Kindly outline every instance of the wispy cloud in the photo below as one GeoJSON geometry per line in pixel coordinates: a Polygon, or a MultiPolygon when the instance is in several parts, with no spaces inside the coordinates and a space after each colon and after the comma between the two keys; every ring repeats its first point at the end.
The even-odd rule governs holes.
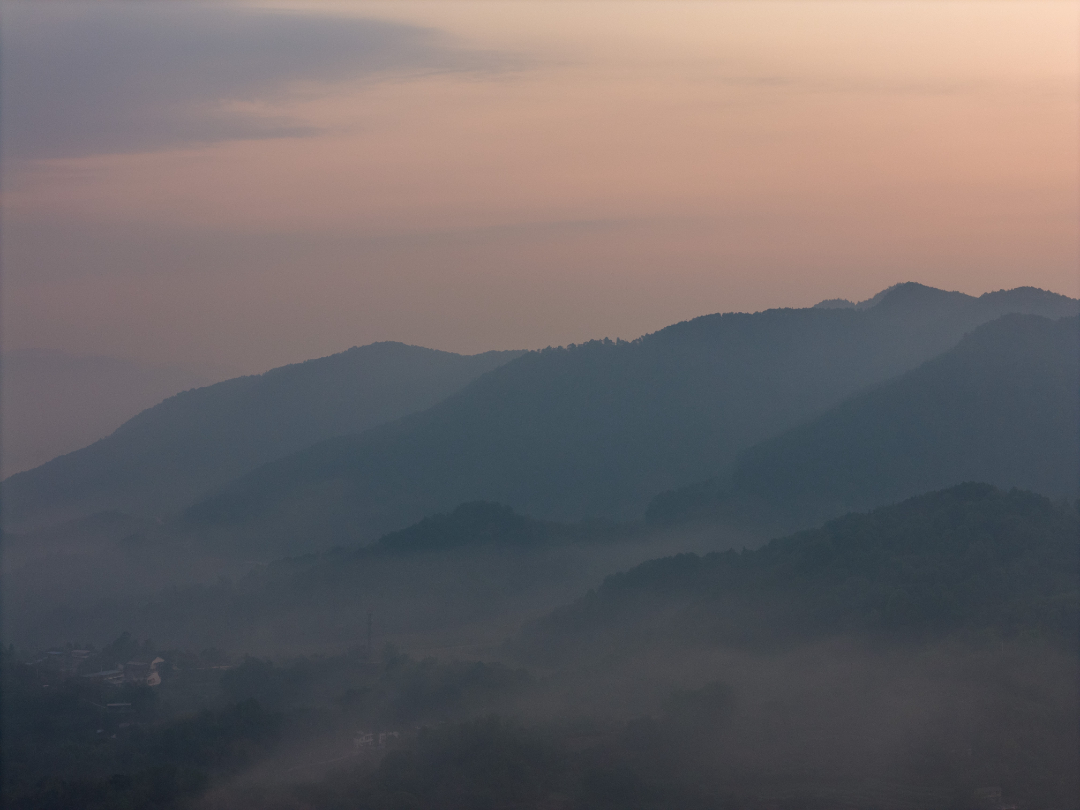
{"type": "Polygon", "coordinates": [[[463,48],[438,29],[377,19],[292,13],[236,5],[162,2],[86,4],[16,3],[4,5],[2,61],[3,144],[8,158],[41,158],[152,151],[185,144],[312,134],[316,131],[302,121],[257,113],[249,102],[277,102],[297,83],[308,85],[400,73],[495,72],[518,66],[512,56],[463,48]]]}

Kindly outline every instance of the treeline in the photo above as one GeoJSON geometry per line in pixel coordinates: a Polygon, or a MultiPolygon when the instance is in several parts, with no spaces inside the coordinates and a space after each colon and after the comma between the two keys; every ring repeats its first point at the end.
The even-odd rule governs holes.
{"type": "Polygon", "coordinates": [[[1080,516],[1075,505],[1018,490],[1003,491],[973,482],[863,514],[852,514],[815,529],[772,541],[759,549],[662,558],[608,578],[600,589],[525,629],[514,645],[528,660],[548,662],[580,654],[599,655],[616,647],[660,641],[665,644],[741,644],[762,647],[848,633],[886,639],[941,638],[950,634],[1037,635],[1074,647],[1080,627],[1080,516]]]}
{"type": "MultiPolygon", "coordinates": [[[[281,664],[249,657],[234,667],[208,669],[204,656],[164,650],[171,660],[160,687],[109,684],[81,676],[46,671],[6,653],[3,662],[4,805],[22,808],[122,808],[165,807],[186,801],[260,763],[280,757],[293,766],[296,758],[341,758],[352,751],[352,738],[359,729],[385,729],[411,736],[418,726],[462,719],[498,707],[500,700],[513,699],[534,682],[529,673],[497,664],[416,660],[387,646],[374,661],[365,649],[331,657],[297,658],[281,664]],[[202,709],[186,710],[193,696],[202,709]]],[[[124,636],[106,650],[147,647],[124,636]]],[[[221,651],[208,651],[210,659],[221,659],[221,651]]]]}
{"type": "MultiPolygon", "coordinates": [[[[1080,749],[1075,728],[1080,517],[1076,505],[970,483],[782,538],[754,551],[678,556],[652,561],[610,578],[593,594],[525,629],[509,651],[545,667],[541,676],[500,663],[417,660],[390,647],[275,662],[248,656],[221,669],[224,653],[181,654],[123,636],[95,655],[100,662],[125,655],[161,654],[169,659],[161,687],[109,687],[84,678],[48,676],[9,655],[4,658],[4,797],[12,807],[373,808],[720,808],[782,806],[979,807],[975,791],[990,787],[1030,808],[1070,806],[1080,795],[1074,765],[1080,749]],[[358,730],[399,732],[400,748],[353,765],[351,739],[358,730]]],[[[512,514],[498,509],[487,516],[524,528],[512,514]]],[[[422,558],[442,552],[414,549],[422,558]]]]}

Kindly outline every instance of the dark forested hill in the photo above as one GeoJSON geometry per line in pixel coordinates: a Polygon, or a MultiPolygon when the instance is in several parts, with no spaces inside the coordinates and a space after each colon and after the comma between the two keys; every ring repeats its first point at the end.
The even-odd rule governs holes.
{"type": "Polygon", "coordinates": [[[591,528],[545,525],[491,504],[471,504],[368,547],[279,562],[236,583],[164,592],[142,611],[121,617],[134,628],[80,661],[77,673],[97,671],[110,662],[162,656],[160,686],[115,686],[57,671],[71,652],[41,657],[4,649],[5,804],[20,808],[173,806],[323,810],[340,807],[389,808],[733,808],[1044,808],[1077,806],[1076,655],[1079,516],[1074,508],[1031,494],[971,483],[775,541],[759,551],[660,558],[608,579],[599,590],[531,625],[509,650],[546,670],[534,673],[491,660],[465,661],[452,624],[493,610],[512,620],[530,599],[521,583],[545,578],[540,547],[578,552],[587,544],[564,541],[591,528]],[[419,639],[383,624],[394,613],[419,607],[428,612],[428,629],[450,661],[416,656],[419,639]],[[355,750],[358,729],[397,732],[383,750],[355,750]],[[214,644],[200,653],[161,646],[158,631],[180,644],[214,644]],[[477,566],[480,550],[513,552],[498,565],[477,566]],[[294,657],[290,644],[323,643],[322,654],[294,657]],[[271,648],[276,662],[242,655],[271,648]],[[366,633],[367,610],[375,607],[374,634],[366,633]],[[384,602],[396,589],[402,596],[394,609],[384,602]]]}
{"type": "Polygon", "coordinates": [[[1080,488],[1080,322],[1076,317],[1053,321],[1029,315],[1009,315],[979,328],[949,351],[901,377],[857,395],[815,419],[750,448],[741,455],[729,482],[719,485],[701,485],[661,496],[650,506],[649,517],[663,524],[696,517],[794,528],[970,480],[987,481],[1002,487],[1020,487],[1053,496],[1077,497],[1080,488]]]}
{"type": "Polygon", "coordinates": [[[179,393],[133,418],[103,440],[5,480],[3,489],[6,526],[31,526],[108,509],[128,510],[143,515],[157,515],[186,505],[207,491],[263,463],[332,436],[354,433],[432,405],[486,372],[518,356],[521,352],[493,352],[468,356],[388,342],[354,348],[338,354],[179,393]]]}
{"type": "Polygon", "coordinates": [[[1033,310],[1054,315],[1076,313],[1077,301],[1036,290],[1020,289],[974,297],[903,283],[863,309],[808,309],[708,316],[678,324],[632,342],[595,341],[582,345],[530,353],[502,367],[425,412],[359,436],[326,442],[258,469],[187,512],[188,525],[235,542],[243,536],[293,549],[370,539],[467,500],[493,500],[544,518],[621,517],[637,514],[656,493],[728,470],[738,451],[816,415],[864,387],[889,379],[954,346],[966,332],[1004,312],[1033,310]]]}
{"type": "Polygon", "coordinates": [[[643,644],[733,644],[770,645],[848,633],[910,637],[941,636],[958,631],[1045,635],[1075,645],[1080,605],[1080,518],[1075,504],[1055,504],[1045,497],[1018,490],[1004,492],[986,484],[968,483],[863,514],[850,514],[820,528],[773,541],[758,550],[697,555],[687,554],[651,561],[607,580],[599,590],[526,629],[517,647],[530,660],[549,662],[579,655],[596,656],[618,647],[639,648],[643,644]]]}

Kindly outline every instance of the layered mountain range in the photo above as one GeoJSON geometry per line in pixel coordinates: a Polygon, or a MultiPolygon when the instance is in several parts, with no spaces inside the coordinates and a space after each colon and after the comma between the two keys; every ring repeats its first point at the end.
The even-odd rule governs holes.
{"type": "Polygon", "coordinates": [[[1027,315],[1008,315],[979,327],[948,351],[897,378],[865,390],[816,417],[742,451],[729,477],[702,482],[658,496],[649,507],[648,518],[659,524],[700,521],[769,526],[774,533],[815,524],[850,511],[858,511],[966,481],[986,481],[1004,488],[1018,487],[1069,499],[1080,493],[1080,349],[1080,321],[1076,317],[1053,320],[1027,315]]]}
{"type": "Polygon", "coordinates": [[[5,529],[4,642],[5,788],[26,806],[141,806],[172,794],[234,807],[777,807],[988,808],[1076,806],[1080,459],[1080,301],[1026,288],[973,297],[902,283],[858,304],[837,298],[812,308],[704,316],[628,342],[603,340],[553,350],[464,356],[387,343],[186,392],[142,413],[106,439],[3,482],[5,529]],[[160,684],[108,681],[157,665],[160,684]],[[375,728],[399,750],[374,753],[375,728]],[[187,768],[203,781],[161,784],[187,768]]]}
{"type": "Polygon", "coordinates": [[[1075,645],[1078,613],[1076,579],[1080,572],[1076,546],[1080,522],[1076,508],[1021,490],[1003,491],[986,484],[970,483],[922,495],[863,514],[852,513],[815,529],[771,541],[760,549],[679,555],[653,560],[607,579],[596,591],[526,627],[514,644],[523,658],[548,664],[563,659],[595,660],[619,650],[626,655],[657,646],[745,645],[758,649],[853,633],[869,637],[914,638],[941,637],[951,633],[978,633],[990,627],[1004,635],[1036,631],[1075,645]]]}
{"type": "Polygon", "coordinates": [[[1028,311],[1055,316],[1077,313],[1077,302],[1024,289],[971,297],[906,283],[889,290],[875,305],[862,309],[802,309],[708,316],[678,324],[631,342],[603,341],[527,354],[479,379],[428,410],[354,436],[327,441],[263,466],[186,511],[185,525],[221,537],[248,537],[292,547],[298,537],[317,535],[341,543],[363,542],[468,500],[497,501],[538,517],[573,521],[588,517],[635,518],[658,492],[731,472],[740,452],[825,413],[849,397],[892,379],[953,348],[970,331],[1005,314],[1028,311]]]}
{"type": "Polygon", "coordinates": [[[494,501],[545,519],[634,518],[660,493],[649,514],[664,522],[708,512],[745,524],[798,525],[972,478],[1059,494],[1075,491],[1075,385],[1075,321],[1052,322],[1080,311],[1076,300],[1027,287],[971,297],[907,282],[860,304],[704,316],[631,341],[599,340],[557,349],[467,357],[397,344],[378,344],[177,395],[131,420],[106,439],[3,482],[7,529],[40,526],[113,508],[241,548],[295,553],[345,543],[363,543],[466,501],[494,501]]]}

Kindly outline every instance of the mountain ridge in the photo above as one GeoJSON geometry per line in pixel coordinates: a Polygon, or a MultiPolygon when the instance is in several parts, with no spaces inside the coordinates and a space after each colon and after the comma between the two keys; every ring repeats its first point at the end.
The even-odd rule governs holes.
{"type": "Polygon", "coordinates": [[[900,374],[951,347],[967,332],[1005,310],[1080,311],[1080,302],[1039,291],[1024,290],[975,298],[909,283],[894,286],[876,306],[863,310],[784,309],[710,315],[675,324],[633,341],[599,341],[525,354],[423,412],[361,434],[321,443],[263,466],[184,512],[188,527],[222,538],[246,532],[251,538],[325,536],[328,544],[362,542],[468,500],[496,501],[543,519],[574,520],[592,516],[619,520],[634,516],[667,482],[699,479],[732,463],[736,452],[822,412],[856,391],[900,374]]]}
{"type": "Polygon", "coordinates": [[[1023,490],[1004,491],[985,483],[969,482],[864,512],[848,514],[817,527],[773,540],[760,549],[679,555],[652,560],[606,579],[598,590],[526,627],[512,644],[524,660],[544,662],[578,656],[594,658],[646,643],[768,645],[848,633],[904,637],[993,630],[1007,636],[1036,630],[1073,646],[1080,612],[1075,581],[1078,570],[1078,509],[1023,490]]]}
{"type": "Polygon", "coordinates": [[[819,416],[742,451],[728,481],[704,482],[656,497],[646,513],[654,523],[669,524],[687,520],[771,521],[775,530],[788,530],[813,524],[848,511],[865,509],[972,479],[985,480],[1002,487],[1018,486],[1052,496],[1076,496],[1080,488],[1080,397],[1075,382],[1080,376],[1080,319],[1051,319],[1012,313],[978,327],[952,349],[897,378],[857,394],[819,416]]]}
{"type": "Polygon", "coordinates": [[[492,352],[467,356],[394,342],[380,342],[222,382],[183,391],[134,416],[106,438],[4,480],[5,523],[25,528],[114,508],[147,516],[160,516],[182,506],[209,490],[267,461],[334,435],[348,434],[426,407],[521,352],[492,352]]]}

